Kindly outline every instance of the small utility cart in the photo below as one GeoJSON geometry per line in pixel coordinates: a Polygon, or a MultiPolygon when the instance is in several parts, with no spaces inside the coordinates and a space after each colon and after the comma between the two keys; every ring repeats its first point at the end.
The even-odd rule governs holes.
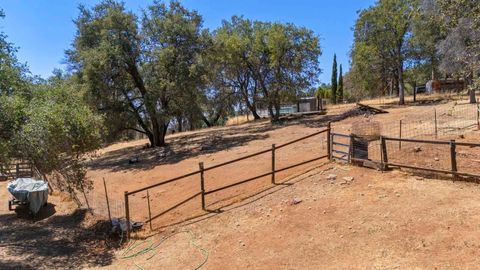
{"type": "Polygon", "coordinates": [[[23,205],[27,206],[32,214],[35,215],[40,211],[41,207],[47,205],[48,197],[48,183],[44,181],[40,180],[36,180],[32,178],[18,178],[8,183],[7,188],[12,197],[8,202],[8,206],[10,211],[16,210],[12,206],[19,205],[23,205]]]}

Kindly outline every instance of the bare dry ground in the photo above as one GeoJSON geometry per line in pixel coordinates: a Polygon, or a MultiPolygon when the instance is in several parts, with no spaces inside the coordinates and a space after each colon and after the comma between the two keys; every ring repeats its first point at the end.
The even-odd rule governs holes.
{"type": "MultiPolygon", "coordinates": [[[[396,171],[382,173],[374,170],[329,163],[325,159],[277,174],[278,185],[270,185],[270,176],[207,197],[207,208],[220,211],[207,212],[201,211],[199,196],[195,197],[154,220],[154,232],[150,232],[147,226],[138,236],[153,235],[144,240],[139,240],[112,255],[108,250],[94,251],[93,247],[100,249],[102,240],[94,235],[85,241],[75,236],[88,232],[95,222],[84,215],[77,219],[71,210],[61,210],[62,202],[55,203],[55,213],[33,224],[8,213],[0,212],[0,270],[4,265],[35,266],[34,256],[40,254],[48,263],[44,268],[164,269],[195,269],[200,265],[205,269],[476,269],[480,259],[478,245],[480,212],[479,187],[476,183],[453,182],[449,179],[429,179],[396,171]],[[46,230],[45,236],[10,236],[14,228],[10,223],[25,230],[46,230]],[[59,249],[57,239],[64,241],[66,246],[73,246],[71,251],[59,249]],[[19,241],[31,242],[17,253],[19,241]],[[136,253],[147,247],[152,247],[151,251],[140,255],[136,253]],[[336,174],[336,180],[326,180],[329,174],[336,174]],[[342,177],[353,177],[354,181],[345,181],[342,177]],[[58,250],[52,254],[42,250],[58,250]]],[[[123,204],[123,192],[132,190],[196,170],[199,162],[204,162],[207,167],[265,149],[323,129],[328,121],[338,121],[333,124],[334,131],[348,133],[353,125],[366,119],[383,123],[392,123],[402,119],[413,119],[432,114],[432,108],[447,109],[453,106],[453,101],[420,102],[415,106],[398,106],[389,104],[388,100],[379,102],[391,113],[372,116],[351,116],[347,111],[355,106],[350,104],[331,107],[327,115],[305,117],[275,125],[265,120],[228,127],[207,129],[168,136],[166,149],[145,149],[146,140],[119,143],[104,148],[89,163],[88,175],[94,182],[94,195],[103,200],[103,178],[106,179],[111,201],[123,204]],[[138,157],[139,163],[129,164],[128,159],[138,157]]],[[[207,190],[270,171],[269,154],[206,173],[207,190]]],[[[161,213],[199,191],[199,180],[196,176],[150,191],[153,215],[161,213]]],[[[277,154],[277,169],[326,153],[326,138],[322,135],[279,150],[277,154]]],[[[424,147],[420,154],[412,154],[411,147],[405,144],[398,154],[431,167],[445,163],[443,150],[424,147]]],[[[147,219],[146,194],[140,193],[131,198],[131,213],[134,221],[147,219]]],[[[464,149],[462,166],[475,171],[476,166],[468,161],[480,153],[464,149]]],[[[461,140],[478,140],[480,133],[471,129],[461,140]]],[[[124,211],[120,208],[113,215],[122,215],[124,211]]],[[[372,105],[378,101],[365,102],[372,105]]]]}
{"type": "Polygon", "coordinates": [[[86,210],[76,209],[76,205],[68,198],[63,195],[57,194],[49,196],[48,205],[39,212],[36,217],[32,219],[27,210],[19,208],[17,213],[8,211],[7,199],[11,197],[6,190],[6,182],[0,182],[0,196],[1,200],[0,213],[0,269],[82,269],[86,267],[110,265],[114,257],[112,250],[107,249],[103,242],[105,238],[103,233],[108,226],[105,221],[98,221],[94,218],[86,210]]]}
{"type": "Polygon", "coordinates": [[[165,229],[128,253],[118,252],[117,259],[108,269],[194,269],[204,261],[205,255],[204,250],[208,252],[208,258],[202,269],[478,269],[480,250],[478,244],[480,240],[480,216],[479,185],[471,183],[429,179],[409,175],[399,171],[381,172],[336,164],[328,164],[316,168],[289,181],[293,185],[279,186],[226,209],[223,213],[179,227],[165,229]],[[152,251],[132,258],[124,258],[152,244],[157,247],[152,251]],[[333,181],[325,179],[330,174],[335,174],[338,178],[333,181]],[[355,177],[346,184],[342,177],[355,177]]]}

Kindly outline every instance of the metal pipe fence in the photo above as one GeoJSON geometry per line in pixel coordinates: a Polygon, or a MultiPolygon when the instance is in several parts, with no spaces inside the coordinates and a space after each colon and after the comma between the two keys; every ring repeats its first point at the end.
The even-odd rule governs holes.
{"type": "Polygon", "coordinates": [[[330,124],[329,122],[327,128],[282,144],[277,145],[273,144],[271,148],[263,150],[218,164],[207,166],[202,162],[199,163],[199,169],[189,173],[132,191],[125,191],[123,203],[125,216],[127,223],[127,236],[130,237],[130,223],[132,211],[136,212],[141,209],[133,209],[132,207],[140,207],[148,210],[148,216],[145,221],[150,224],[151,229],[153,220],[194,199],[200,196],[200,203],[202,211],[211,211],[207,209],[206,200],[206,196],[248,183],[258,179],[270,176],[270,183],[274,185],[277,184],[275,176],[278,173],[322,159],[329,158],[330,147],[327,147],[326,153],[304,160],[300,162],[279,168],[276,164],[276,160],[278,160],[278,150],[288,146],[296,144],[307,139],[315,137],[325,133],[327,138],[327,146],[330,145],[330,124]],[[205,173],[249,159],[255,158],[266,154],[270,154],[269,163],[263,162],[265,158],[254,162],[266,165],[272,165],[265,172],[230,183],[225,183],[228,181],[220,181],[217,185],[212,187],[205,173]],[[157,213],[152,213],[156,205],[150,202],[153,193],[148,193],[149,190],[167,185],[174,185],[178,184],[177,188],[181,187],[180,181],[184,181],[188,178],[188,183],[184,183],[184,187],[188,184],[189,195],[184,194],[182,201],[172,206],[157,213]],[[143,207],[140,203],[133,204],[130,197],[134,196],[142,192],[147,192],[147,201],[143,207]],[[192,186],[192,181],[198,181],[197,187],[192,186]]]}

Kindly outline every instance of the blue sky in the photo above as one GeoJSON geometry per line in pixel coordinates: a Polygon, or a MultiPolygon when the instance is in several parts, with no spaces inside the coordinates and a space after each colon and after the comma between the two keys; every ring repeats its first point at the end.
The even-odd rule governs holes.
{"type": "MultiPolygon", "coordinates": [[[[204,17],[204,26],[211,29],[218,27],[223,19],[227,19],[234,15],[242,15],[246,18],[267,21],[291,22],[314,30],[316,34],[320,36],[323,54],[320,60],[323,72],[320,76],[321,82],[330,82],[333,53],[337,53],[338,63],[344,65],[344,70],[348,70],[349,61],[348,54],[351,47],[353,36],[351,29],[357,16],[357,11],[373,4],[375,0],[229,0],[185,0],[181,3],[189,8],[197,10],[204,17]]],[[[0,6],[6,14],[6,18],[0,24],[1,30],[9,36],[9,41],[14,43],[19,49],[17,56],[21,62],[26,62],[33,74],[45,77],[49,76],[54,68],[63,68],[64,52],[70,45],[75,33],[75,28],[72,20],[78,16],[78,5],[82,3],[91,6],[100,1],[84,0],[0,0],[0,6]]],[[[129,9],[138,12],[149,4],[151,0],[128,0],[124,1],[129,9]]]]}

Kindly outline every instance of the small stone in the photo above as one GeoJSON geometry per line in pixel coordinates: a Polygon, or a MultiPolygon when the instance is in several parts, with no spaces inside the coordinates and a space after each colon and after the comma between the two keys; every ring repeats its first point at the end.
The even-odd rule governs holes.
{"type": "Polygon", "coordinates": [[[343,177],[342,179],[347,182],[350,182],[354,180],[354,177],[343,177]]]}
{"type": "Polygon", "coordinates": [[[337,176],[334,174],[329,174],[326,179],[329,180],[335,180],[337,176]]]}
{"type": "Polygon", "coordinates": [[[374,186],[370,184],[369,183],[367,187],[370,188],[374,186]]]}
{"type": "Polygon", "coordinates": [[[439,161],[439,158],[437,157],[434,158],[435,161],[439,161]]]}
{"type": "Polygon", "coordinates": [[[414,147],[414,152],[418,152],[422,151],[421,147],[414,147]]]}
{"type": "Polygon", "coordinates": [[[298,204],[302,202],[302,200],[298,198],[294,198],[291,203],[293,205],[298,204]]]}
{"type": "Polygon", "coordinates": [[[324,209],[323,214],[326,214],[326,210],[325,211],[324,209]]]}
{"type": "Polygon", "coordinates": [[[340,234],[340,238],[343,238],[345,236],[341,235],[340,234]]]}

